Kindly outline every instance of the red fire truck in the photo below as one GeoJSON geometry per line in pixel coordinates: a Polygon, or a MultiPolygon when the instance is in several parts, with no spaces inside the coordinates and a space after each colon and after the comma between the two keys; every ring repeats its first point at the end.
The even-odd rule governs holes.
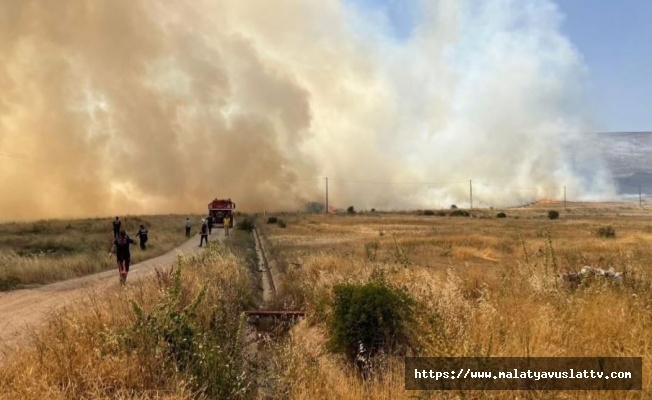
{"type": "Polygon", "coordinates": [[[215,198],[212,202],[208,204],[208,208],[209,214],[213,221],[214,226],[223,226],[224,222],[224,219],[227,215],[230,219],[230,223],[229,227],[231,228],[234,226],[233,211],[236,207],[236,204],[230,199],[219,199],[215,198]]]}

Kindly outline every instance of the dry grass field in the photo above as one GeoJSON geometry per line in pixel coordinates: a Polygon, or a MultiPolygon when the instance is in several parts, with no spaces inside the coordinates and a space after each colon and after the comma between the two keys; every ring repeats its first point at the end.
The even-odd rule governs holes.
{"type": "Polygon", "coordinates": [[[156,399],[179,400],[202,398],[247,398],[251,392],[251,375],[243,361],[241,339],[244,323],[240,316],[242,310],[251,306],[254,298],[250,272],[240,259],[217,242],[211,242],[206,251],[180,261],[173,267],[159,269],[154,277],[143,284],[130,284],[125,288],[99,293],[89,292],[81,302],[75,303],[53,316],[46,328],[33,334],[32,345],[0,366],[0,400],[60,399],[156,399]]]}
{"type": "MultiPolygon", "coordinates": [[[[107,257],[113,240],[112,218],[75,220],[53,220],[30,222],[0,224],[0,291],[50,283],[103,271],[114,267],[116,259],[107,257]]],[[[132,250],[132,264],[163,254],[187,240],[184,231],[185,216],[172,215],[160,216],[122,216],[123,227],[131,237],[137,240],[136,235],[140,224],[144,224],[149,230],[147,248],[144,252],[135,244],[132,250]]],[[[197,222],[200,217],[193,216],[195,223],[195,232],[197,222]]]]}
{"type": "Polygon", "coordinates": [[[265,363],[252,364],[244,350],[242,310],[256,306],[256,285],[252,281],[251,239],[245,232],[235,231],[226,248],[214,242],[208,252],[183,262],[178,274],[167,270],[149,283],[113,293],[89,296],[87,302],[54,317],[48,329],[34,334],[34,344],[0,368],[0,399],[187,399],[191,398],[352,399],[652,399],[652,334],[652,247],[652,213],[634,207],[606,204],[599,207],[572,206],[565,210],[555,205],[561,216],[556,220],[547,219],[549,205],[504,211],[507,218],[495,218],[499,210],[473,211],[471,218],[403,213],[369,213],[353,215],[284,214],[285,227],[257,218],[283,274],[276,308],[308,310],[308,317],[283,334],[263,335],[260,347],[265,363]],[[422,356],[536,356],[559,357],[627,356],[643,357],[643,392],[597,392],[575,391],[555,392],[496,391],[490,392],[420,392],[404,390],[404,366],[402,357],[385,355],[373,361],[369,378],[363,381],[342,355],[329,351],[329,322],[333,316],[333,288],[342,283],[366,283],[379,273],[413,297],[417,308],[409,329],[416,344],[412,354],[422,356]],[[557,277],[564,272],[576,271],[586,265],[625,272],[621,283],[596,278],[572,289],[557,277]],[[611,225],[616,237],[599,236],[598,229],[611,225]]]}
{"type": "Polygon", "coordinates": [[[265,229],[281,268],[285,270],[284,291],[278,300],[280,306],[308,309],[310,318],[293,329],[291,337],[276,363],[288,398],[389,399],[430,398],[436,399],[599,398],[651,398],[652,314],[652,220],[649,211],[626,205],[604,204],[600,206],[575,204],[565,210],[554,205],[561,215],[558,220],[548,220],[547,213],[551,204],[504,211],[508,218],[496,218],[497,211],[473,211],[474,217],[461,217],[374,213],[332,216],[285,215],[286,228],[268,224],[265,229]],[[366,282],[377,270],[382,270],[391,281],[413,295],[418,305],[413,329],[423,356],[515,356],[566,357],[620,356],[643,357],[644,392],[459,392],[410,392],[404,390],[402,359],[390,357],[371,381],[361,382],[340,357],[326,351],[333,287],[340,282],[366,282]],[[573,290],[556,277],[565,272],[579,271],[585,265],[624,272],[624,281],[618,284],[596,278],[573,290]],[[609,226],[615,230],[616,238],[597,235],[598,229],[609,226]]]}

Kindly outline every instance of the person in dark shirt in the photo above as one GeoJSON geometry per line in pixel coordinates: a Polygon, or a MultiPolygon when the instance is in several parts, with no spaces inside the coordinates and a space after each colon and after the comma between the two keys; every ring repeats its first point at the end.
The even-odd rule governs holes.
{"type": "Polygon", "coordinates": [[[148,232],[147,228],[143,225],[141,223],[137,236],[139,240],[141,250],[145,250],[146,249],[146,245],[148,238],[148,232]]]}
{"type": "Polygon", "coordinates": [[[213,223],[213,219],[212,215],[209,215],[207,219],[208,228],[208,232],[210,236],[212,233],[213,223]]]}
{"type": "Polygon", "coordinates": [[[130,250],[129,245],[137,243],[127,235],[125,231],[121,230],[118,237],[114,241],[112,248],[110,251],[110,256],[115,252],[117,258],[117,262],[120,275],[120,282],[123,286],[126,281],[129,270],[130,262],[130,250]]]}
{"type": "Polygon", "coordinates": [[[185,227],[185,232],[187,237],[191,236],[190,235],[191,229],[191,222],[190,218],[186,218],[185,227]]]}
{"type": "Polygon", "coordinates": [[[200,233],[201,233],[200,243],[199,247],[202,247],[202,245],[204,242],[208,243],[208,223],[204,220],[202,224],[200,233]]]}
{"type": "Polygon", "coordinates": [[[113,225],[114,239],[117,239],[119,235],[119,233],[121,229],[121,220],[120,222],[119,217],[116,216],[115,220],[113,221],[113,225]]]}

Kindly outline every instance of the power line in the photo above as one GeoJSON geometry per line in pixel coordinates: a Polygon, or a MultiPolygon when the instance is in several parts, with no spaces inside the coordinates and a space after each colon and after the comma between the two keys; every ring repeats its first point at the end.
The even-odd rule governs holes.
{"type": "Polygon", "coordinates": [[[29,159],[29,157],[27,155],[20,153],[4,151],[0,150],[0,156],[3,156],[12,158],[25,159],[29,159]]]}
{"type": "Polygon", "coordinates": [[[305,179],[269,179],[247,180],[238,180],[238,182],[243,183],[287,183],[310,182],[317,182],[322,180],[324,178],[307,178],[305,179]]]}
{"type": "Polygon", "coordinates": [[[391,185],[402,185],[425,186],[438,186],[458,184],[466,184],[466,181],[450,182],[391,182],[373,181],[351,180],[345,179],[329,178],[330,181],[350,183],[368,184],[391,185]]]}
{"type": "Polygon", "coordinates": [[[556,187],[518,187],[512,186],[498,185],[479,182],[476,181],[476,184],[479,185],[490,187],[506,189],[519,190],[537,191],[538,190],[550,190],[558,188],[556,187]]]}

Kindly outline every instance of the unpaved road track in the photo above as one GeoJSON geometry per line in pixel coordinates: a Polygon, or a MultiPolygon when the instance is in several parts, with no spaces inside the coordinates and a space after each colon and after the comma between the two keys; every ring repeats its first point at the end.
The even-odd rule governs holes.
{"type": "MultiPolygon", "coordinates": [[[[82,297],[91,291],[100,292],[111,290],[116,290],[120,287],[118,274],[117,269],[88,276],[50,284],[34,289],[29,289],[0,293],[0,364],[11,350],[25,341],[31,332],[44,324],[51,313],[60,307],[82,297]]],[[[131,266],[127,285],[133,284],[154,271],[158,267],[164,267],[172,265],[180,255],[190,255],[202,250],[198,246],[200,241],[198,234],[180,246],[165,254],[131,266]]],[[[214,234],[208,237],[211,241],[224,239],[223,229],[216,229],[214,234]]]]}

